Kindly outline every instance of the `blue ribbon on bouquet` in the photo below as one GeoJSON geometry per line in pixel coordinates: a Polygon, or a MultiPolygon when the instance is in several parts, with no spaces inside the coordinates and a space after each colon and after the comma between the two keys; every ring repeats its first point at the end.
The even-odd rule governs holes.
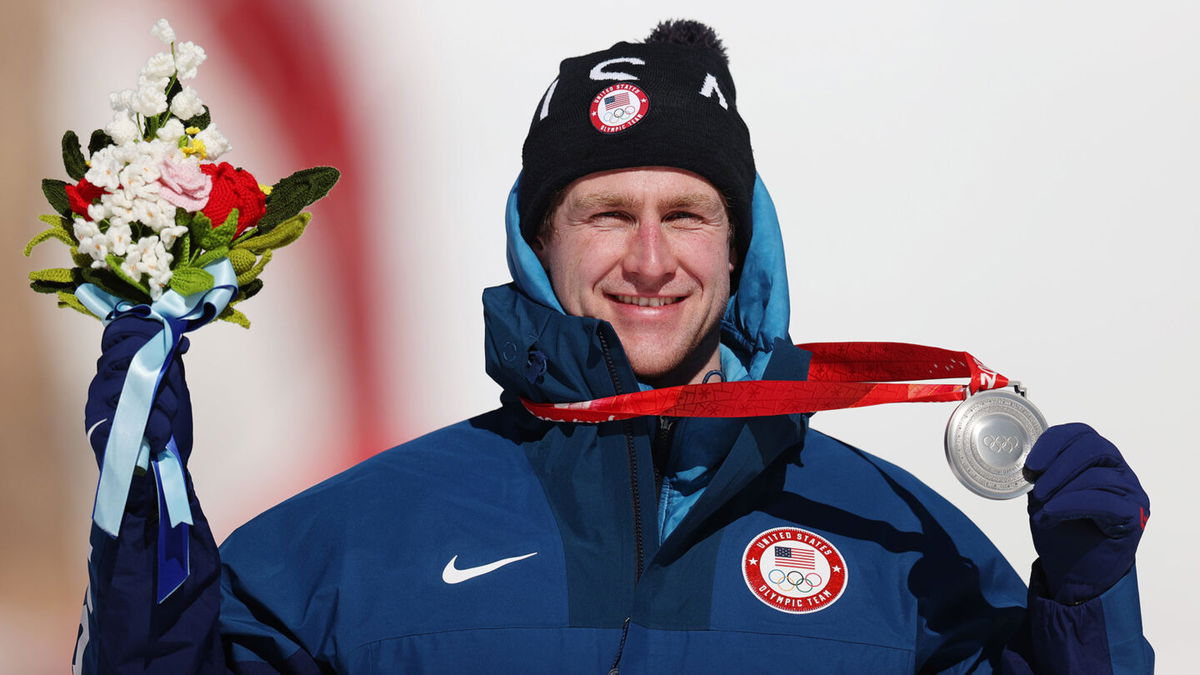
{"type": "Polygon", "coordinates": [[[75,291],[76,297],[106,325],[116,318],[131,313],[160,322],[163,328],[134,355],[124,382],[103,456],[93,515],[94,522],[111,537],[117,538],[135,467],[153,469],[157,488],[159,517],[157,599],[160,604],[185,581],[189,572],[188,527],[193,521],[186,490],[183,463],[173,435],[164,448],[151,457],[149,445],[143,435],[159,384],[184,333],[194,330],[216,318],[226,307],[238,288],[235,273],[228,259],[223,258],[203,268],[215,277],[214,287],[187,297],[169,289],[150,305],[136,304],[108,293],[93,284],[82,284],[75,291]]]}

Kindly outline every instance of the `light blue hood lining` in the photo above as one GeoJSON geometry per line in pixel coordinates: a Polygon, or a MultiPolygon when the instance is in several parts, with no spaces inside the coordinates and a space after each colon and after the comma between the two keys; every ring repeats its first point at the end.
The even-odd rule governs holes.
{"type": "MultiPolygon", "coordinates": [[[[773,202],[761,178],[756,176],[752,207],[752,237],[740,270],[738,289],[731,297],[722,321],[721,367],[725,381],[761,380],[777,339],[789,341],[790,303],[781,231],[773,202]]],[[[676,451],[668,461],[658,505],[660,541],[665,540],[700,498],[724,456],[698,456],[694,448],[690,451],[676,451]]],[[[543,267],[521,232],[517,195],[520,182],[519,177],[509,195],[506,208],[507,264],[517,287],[536,302],[565,314],[543,267]]]]}

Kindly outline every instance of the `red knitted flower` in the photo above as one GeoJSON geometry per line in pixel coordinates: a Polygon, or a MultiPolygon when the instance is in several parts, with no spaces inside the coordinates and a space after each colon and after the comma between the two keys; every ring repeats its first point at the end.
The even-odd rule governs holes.
{"type": "Polygon", "coordinates": [[[239,212],[235,234],[236,238],[246,229],[256,224],[264,214],[266,198],[259,187],[259,183],[249,172],[226,163],[222,162],[218,164],[201,164],[201,171],[212,178],[212,187],[207,204],[202,211],[212,222],[214,228],[222,225],[232,209],[237,208],[239,212]]]}
{"type": "Polygon", "coordinates": [[[88,206],[106,192],[103,188],[94,185],[82,178],[77,185],[66,185],[65,189],[70,205],[71,211],[90,221],[92,220],[88,214],[88,206]]]}

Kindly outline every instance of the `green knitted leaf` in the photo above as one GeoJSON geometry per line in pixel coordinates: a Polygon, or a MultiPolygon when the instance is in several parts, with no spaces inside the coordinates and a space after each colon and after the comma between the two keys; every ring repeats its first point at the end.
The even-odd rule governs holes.
{"type": "Polygon", "coordinates": [[[196,259],[191,265],[193,267],[202,268],[228,255],[230,249],[226,246],[221,246],[208,251],[196,259]]]}
{"type": "Polygon", "coordinates": [[[93,131],[90,137],[88,147],[89,153],[94,155],[99,150],[114,143],[112,138],[102,129],[98,129],[93,131]]]}
{"type": "Polygon", "coordinates": [[[176,208],[174,219],[175,219],[175,225],[178,226],[189,227],[193,220],[194,216],[203,214],[194,214],[181,208],[176,208]]]}
{"type": "Polygon", "coordinates": [[[175,259],[181,261],[186,262],[190,260],[191,250],[191,237],[189,233],[188,235],[178,237],[175,247],[176,255],[175,259]]]}
{"type": "Polygon", "coordinates": [[[231,241],[236,230],[238,215],[238,209],[234,208],[230,212],[223,224],[219,227],[212,229],[201,238],[200,244],[202,248],[209,250],[228,245],[231,241]]]}
{"type": "Polygon", "coordinates": [[[70,235],[66,231],[59,227],[53,227],[43,231],[29,241],[24,250],[24,256],[29,257],[36,246],[50,239],[57,239],[68,245],[73,247],[76,243],[70,235]]]}
{"type": "Polygon", "coordinates": [[[56,212],[65,216],[71,213],[70,204],[65,189],[67,184],[64,181],[51,179],[44,179],[41,184],[43,193],[51,206],[56,212]]]}
{"type": "Polygon", "coordinates": [[[74,268],[49,268],[28,273],[28,278],[32,281],[43,282],[47,282],[59,284],[67,284],[76,283],[78,278],[73,271],[74,268]]]}
{"type": "MultiPolygon", "coordinates": [[[[197,254],[202,247],[202,242],[212,229],[212,222],[204,213],[198,212],[193,214],[191,220],[186,224],[189,228],[189,235],[191,238],[190,246],[193,254],[197,254]]],[[[183,209],[177,210],[177,218],[179,213],[183,209]]]]}
{"type": "Polygon", "coordinates": [[[246,316],[240,311],[231,306],[227,306],[223,312],[217,316],[219,319],[239,325],[246,329],[250,329],[250,322],[246,316]]]}
{"type": "Polygon", "coordinates": [[[301,236],[312,217],[312,213],[301,213],[278,225],[268,232],[245,239],[240,240],[234,244],[233,249],[245,249],[256,254],[261,254],[268,250],[278,249],[295,241],[301,236]]]}
{"type": "Polygon", "coordinates": [[[129,277],[121,267],[122,259],[114,254],[107,254],[106,260],[109,270],[123,282],[140,290],[148,296],[149,292],[148,286],[129,277]]]}
{"type": "Polygon", "coordinates": [[[203,112],[188,120],[184,121],[184,128],[195,127],[203,131],[211,122],[211,117],[209,107],[205,105],[203,108],[203,112]]]}
{"type": "Polygon", "coordinates": [[[54,294],[63,291],[73,290],[72,285],[59,283],[43,281],[32,281],[30,284],[31,289],[38,293],[47,294],[54,294]]]}
{"type": "Polygon", "coordinates": [[[66,131],[63,136],[61,143],[64,166],[69,177],[76,181],[81,180],[88,169],[78,138],[74,131],[66,131]]]}
{"type": "Polygon", "coordinates": [[[80,302],[78,298],[72,293],[64,291],[57,291],[58,307],[70,308],[88,316],[94,318],[98,318],[80,302]]]}
{"type": "Polygon", "coordinates": [[[267,197],[265,214],[258,224],[259,232],[264,234],[297,214],[326,195],[339,179],[341,173],[333,167],[316,167],[299,171],[281,180],[272,187],[271,194],[267,197]]]}
{"type": "Polygon", "coordinates": [[[182,295],[186,296],[211,289],[215,282],[213,276],[208,272],[202,269],[191,267],[182,267],[174,270],[169,284],[171,288],[182,295]]]}
{"type": "Polygon", "coordinates": [[[72,232],[73,221],[69,218],[59,215],[43,214],[37,219],[50,226],[60,228],[69,233],[72,232]]]}
{"type": "Polygon", "coordinates": [[[83,268],[90,267],[93,260],[90,256],[84,253],[80,253],[74,246],[71,250],[72,259],[76,266],[76,267],[83,268]]]}
{"type": "Polygon", "coordinates": [[[237,248],[230,250],[228,256],[235,273],[240,275],[253,267],[256,261],[256,256],[245,249],[237,248]]]}
{"type": "Polygon", "coordinates": [[[261,278],[256,278],[243,286],[240,286],[239,292],[240,300],[245,300],[253,297],[262,290],[264,284],[261,278]]]}
{"type": "Polygon", "coordinates": [[[113,272],[108,268],[93,268],[87,266],[78,268],[84,281],[95,285],[108,293],[135,303],[148,304],[152,302],[147,289],[140,285],[132,285],[113,272]]]}
{"type": "Polygon", "coordinates": [[[265,267],[270,262],[272,255],[272,250],[267,250],[253,267],[249,270],[237,276],[237,284],[241,287],[256,279],[265,267]]]}

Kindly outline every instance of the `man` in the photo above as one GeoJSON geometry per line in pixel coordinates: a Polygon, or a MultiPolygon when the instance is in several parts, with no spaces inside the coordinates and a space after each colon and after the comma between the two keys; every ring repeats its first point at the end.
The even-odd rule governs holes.
{"type": "MultiPolygon", "coordinates": [[[[90,590],[77,663],[98,670],[285,672],[480,672],[807,671],[832,672],[1139,671],[1152,667],[1152,652],[1141,634],[1133,556],[1149,502],[1116,449],[1082,424],[1051,428],[1032,451],[1026,467],[1039,476],[1029,502],[1038,553],[1030,592],[991,544],[964,516],[906,472],[811,429],[805,414],[739,418],[637,418],[592,424],[549,422],[530,415],[520,402],[573,402],[709,380],[803,380],[811,355],[791,345],[781,239],[771,200],[757,173],[723,50],[710,29],[690,21],[660,25],[644,44],[626,44],[566,61],[536,107],[525,146],[523,172],[508,204],[508,257],[515,283],[485,291],[488,372],[504,389],[501,408],[387,451],[271,509],[233,534],[217,552],[194,497],[190,576],[164,603],[153,605],[154,491],[147,477],[136,480],[118,540],[94,532],[90,590]]],[[[132,316],[110,324],[86,419],[99,453],[128,357],[155,327],[132,316]]],[[[185,457],[190,450],[190,410],[180,362],[169,369],[146,438],[156,447],[173,433],[185,457]]]]}

